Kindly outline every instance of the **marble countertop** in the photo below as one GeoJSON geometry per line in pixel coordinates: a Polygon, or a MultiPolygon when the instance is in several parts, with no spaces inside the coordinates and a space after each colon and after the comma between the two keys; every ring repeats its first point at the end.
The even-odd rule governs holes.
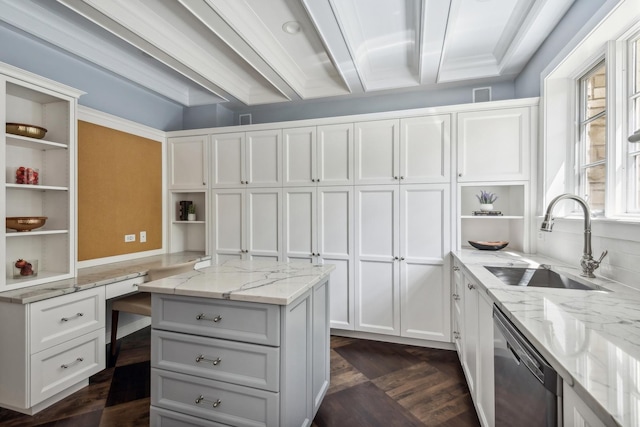
{"type": "Polygon", "coordinates": [[[143,291],[159,293],[264,303],[282,305],[288,305],[309,289],[322,281],[336,268],[332,265],[319,265],[304,263],[288,263],[269,261],[243,261],[231,260],[218,265],[203,268],[186,273],[146,283],[139,286],[139,290],[143,291]]]}
{"type": "Polygon", "coordinates": [[[609,426],[640,426],[640,291],[626,285],[603,278],[585,279],[579,276],[579,267],[568,266],[548,258],[511,251],[490,251],[464,250],[453,253],[464,265],[470,275],[493,300],[584,401],[609,426]],[[532,288],[506,285],[486,269],[484,265],[521,266],[537,267],[541,264],[549,265],[552,269],[582,281],[587,280],[611,292],[564,289],[532,288]]]}
{"type": "Polygon", "coordinates": [[[76,277],[69,279],[23,288],[7,291],[0,293],[0,301],[21,304],[26,304],[84,290],[146,275],[150,268],[167,266],[196,260],[201,261],[210,260],[210,256],[206,256],[200,252],[180,252],[182,253],[163,254],[79,269],[76,277]]]}

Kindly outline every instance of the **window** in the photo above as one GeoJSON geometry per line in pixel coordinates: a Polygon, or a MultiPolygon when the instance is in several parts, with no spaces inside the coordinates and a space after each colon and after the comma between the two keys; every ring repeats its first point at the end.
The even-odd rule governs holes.
{"type": "MultiPolygon", "coordinates": [[[[630,47],[628,59],[630,75],[628,104],[629,110],[629,120],[628,133],[631,134],[637,130],[640,130],[640,37],[629,42],[630,47]]],[[[640,213],[640,142],[628,143],[628,154],[627,165],[628,173],[627,178],[628,198],[627,211],[631,213],[640,213]]]]}
{"type": "Polygon", "coordinates": [[[597,65],[579,79],[580,91],[580,109],[578,134],[579,138],[576,153],[577,193],[583,196],[590,206],[593,214],[603,214],[605,206],[606,172],[606,143],[607,127],[606,84],[606,65],[604,61],[597,65]]]}

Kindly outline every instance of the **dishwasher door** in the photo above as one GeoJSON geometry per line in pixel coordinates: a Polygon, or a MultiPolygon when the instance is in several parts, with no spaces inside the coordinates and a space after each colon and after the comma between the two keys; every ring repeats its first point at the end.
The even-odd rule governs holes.
{"type": "Polygon", "coordinates": [[[556,372],[528,342],[517,329],[494,304],[493,316],[494,320],[494,358],[495,380],[495,427],[510,427],[514,426],[525,427],[553,427],[558,426],[558,395],[560,391],[561,382],[556,372]]]}

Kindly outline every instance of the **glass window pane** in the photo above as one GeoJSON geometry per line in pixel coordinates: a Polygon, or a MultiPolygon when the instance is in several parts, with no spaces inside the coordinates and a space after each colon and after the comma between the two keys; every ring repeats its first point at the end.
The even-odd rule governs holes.
{"type": "Polygon", "coordinates": [[[586,87],[585,86],[586,94],[586,117],[587,119],[605,110],[606,92],[606,79],[605,64],[597,68],[585,81],[586,87]]]}
{"type": "Polygon", "coordinates": [[[606,149],[606,115],[604,115],[585,125],[585,149],[586,159],[585,163],[589,164],[597,161],[605,159],[606,149]]]}
{"type": "Polygon", "coordinates": [[[604,212],[605,196],[605,187],[606,169],[604,164],[591,167],[585,169],[584,174],[585,178],[584,183],[584,192],[591,209],[594,212],[604,212]]]}

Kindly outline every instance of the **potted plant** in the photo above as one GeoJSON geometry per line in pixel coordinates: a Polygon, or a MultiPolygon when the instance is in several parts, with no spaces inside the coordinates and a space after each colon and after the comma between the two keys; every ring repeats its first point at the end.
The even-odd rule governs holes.
{"type": "Polygon", "coordinates": [[[498,196],[494,193],[489,192],[482,190],[480,194],[476,196],[480,203],[480,211],[493,211],[493,203],[497,200],[498,196]]]}
{"type": "Polygon", "coordinates": [[[196,219],[196,208],[195,204],[190,204],[188,207],[188,221],[195,221],[196,219]]]}

